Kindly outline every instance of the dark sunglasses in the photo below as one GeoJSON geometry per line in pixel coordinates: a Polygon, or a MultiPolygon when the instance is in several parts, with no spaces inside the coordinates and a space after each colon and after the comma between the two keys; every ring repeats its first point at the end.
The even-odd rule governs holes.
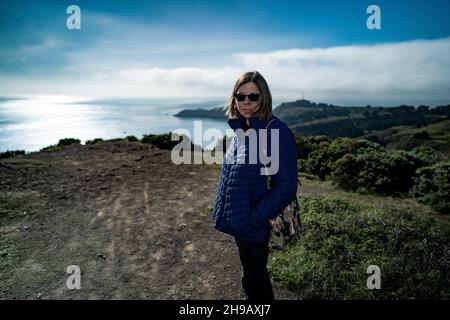
{"type": "Polygon", "coordinates": [[[249,100],[254,102],[258,100],[261,94],[257,93],[253,93],[248,95],[240,94],[236,94],[233,96],[237,99],[236,100],[241,102],[245,100],[245,97],[248,97],[249,100]]]}

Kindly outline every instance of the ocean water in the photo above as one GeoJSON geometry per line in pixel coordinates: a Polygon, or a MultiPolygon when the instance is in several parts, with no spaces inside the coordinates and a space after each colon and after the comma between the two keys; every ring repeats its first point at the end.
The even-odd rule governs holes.
{"type": "Polygon", "coordinates": [[[0,152],[11,150],[24,150],[28,152],[37,151],[47,146],[58,143],[61,138],[75,138],[80,139],[81,143],[96,138],[108,139],[119,138],[133,135],[140,139],[145,134],[158,134],[172,132],[182,128],[185,133],[189,133],[193,142],[206,148],[211,148],[217,140],[224,136],[229,128],[225,118],[221,120],[209,119],[182,118],[172,116],[183,109],[210,108],[224,105],[224,102],[216,101],[171,101],[167,100],[125,101],[87,101],[83,102],[63,101],[39,98],[41,99],[20,99],[12,100],[0,99],[0,152]],[[213,137],[206,139],[205,131],[211,133],[211,129],[215,129],[213,137]]]}

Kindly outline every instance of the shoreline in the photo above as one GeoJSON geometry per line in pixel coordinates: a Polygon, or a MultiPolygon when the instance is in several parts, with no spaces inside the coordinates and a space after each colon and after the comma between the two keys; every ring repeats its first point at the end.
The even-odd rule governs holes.
{"type": "MultiPolygon", "coordinates": [[[[72,137],[68,137],[59,139],[57,143],[49,145],[43,147],[38,150],[34,150],[14,149],[8,149],[4,151],[0,151],[0,159],[8,158],[17,154],[21,154],[26,155],[50,150],[54,148],[60,147],[71,144],[88,145],[96,144],[100,142],[115,141],[129,141],[133,142],[150,143],[148,142],[142,142],[145,141],[146,137],[161,137],[163,138],[172,133],[170,132],[166,133],[156,134],[143,134],[141,139],[133,135],[129,135],[121,137],[109,138],[104,138],[98,137],[91,139],[83,141],[77,138],[72,137]],[[71,143],[67,143],[68,139],[72,141],[71,143]]],[[[199,148],[206,151],[205,147],[202,147],[198,144],[193,144],[194,148],[199,148]]],[[[181,140],[174,141],[177,145],[181,140]]],[[[188,138],[190,139],[192,144],[192,139],[188,138]]]]}

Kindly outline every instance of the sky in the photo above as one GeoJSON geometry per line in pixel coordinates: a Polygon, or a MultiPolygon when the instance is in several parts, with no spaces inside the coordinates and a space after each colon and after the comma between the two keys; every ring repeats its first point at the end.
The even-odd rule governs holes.
{"type": "Polygon", "coordinates": [[[450,0],[409,0],[273,1],[269,0],[249,1],[142,1],[92,0],[16,1],[0,0],[0,96],[13,97],[40,95],[56,95],[103,99],[110,98],[190,98],[221,99],[227,97],[240,74],[249,70],[259,70],[267,80],[275,100],[294,100],[302,97],[319,102],[361,105],[438,104],[450,104],[450,0]],[[74,4],[80,8],[81,29],[68,30],[66,23],[71,14],[66,13],[68,6],[74,4]],[[373,13],[366,10],[372,4],[380,8],[380,29],[369,29],[366,22],[373,13]]]}

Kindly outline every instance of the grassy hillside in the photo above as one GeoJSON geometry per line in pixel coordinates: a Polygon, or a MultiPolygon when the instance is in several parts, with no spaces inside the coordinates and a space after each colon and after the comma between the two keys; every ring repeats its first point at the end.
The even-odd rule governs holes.
{"type": "Polygon", "coordinates": [[[416,107],[403,105],[398,107],[344,106],[338,106],[330,104],[309,102],[308,100],[298,100],[291,102],[283,103],[274,110],[274,114],[284,121],[297,133],[305,135],[326,135],[332,138],[337,137],[356,137],[396,126],[410,126],[421,127],[450,118],[450,105],[431,108],[424,106],[416,107]]]}
{"type": "Polygon", "coordinates": [[[405,199],[364,195],[346,192],[333,188],[330,184],[304,179],[302,194],[299,198],[302,212],[303,228],[300,235],[300,239],[283,252],[274,252],[271,258],[269,268],[272,277],[277,285],[291,292],[294,297],[300,299],[450,299],[450,253],[448,241],[450,234],[450,225],[447,217],[438,214],[411,199],[405,199]],[[379,266],[381,273],[381,288],[369,290],[367,286],[368,273],[367,268],[371,265],[379,266]]]}
{"type": "Polygon", "coordinates": [[[430,147],[443,153],[450,157],[450,119],[441,121],[418,128],[409,126],[398,126],[368,134],[361,137],[372,141],[381,143],[390,149],[401,149],[410,150],[416,147],[425,146],[430,147]]]}

